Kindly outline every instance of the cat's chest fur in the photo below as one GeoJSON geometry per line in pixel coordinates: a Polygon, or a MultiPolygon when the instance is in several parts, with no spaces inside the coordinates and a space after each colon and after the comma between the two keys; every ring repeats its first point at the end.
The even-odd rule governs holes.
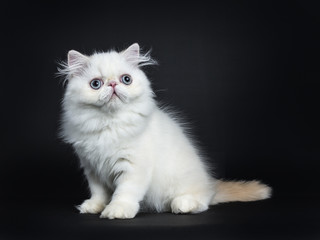
{"type": "Polygon", "coordinates": [[[73,128],[68,127],[69,131],[66,134],[80,158],[81,165],[85,170],[93,173],[109,186],[115,177],[122,171],[127,171],[130,166],[130,162],[134,158],[139,138],[143,134],[146,129],[148,118],[140,114],[125,114],[120,114],[122,115],[95,118],[93,117],[89,117],[81,123],[69,121],[68,124],[73,125],[73,128]],[[86,128],[86,126],[96,126],[95,131],[86,128]]]}
{"type": "Polygon", "coordinates": [[[124,166],[120,167],[121,159],[130,159],[132,152],[132,142],[130,139],[119,141],[121,139],[116,139],[113,137],[116,133],[111,130],[105,130],[99,133],[89,134],[83,136],[75,143],[73,145],[77,153],[80,157],[80,161],[82,166],[85,170],[93,173],[97,176],[104,182],[110,185],[110,182],[112,182],[112,178],[122,171],[124,166]]]}

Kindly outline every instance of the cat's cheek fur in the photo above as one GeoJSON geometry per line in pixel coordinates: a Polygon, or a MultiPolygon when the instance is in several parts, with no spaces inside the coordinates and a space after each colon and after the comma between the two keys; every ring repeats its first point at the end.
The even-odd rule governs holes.
{"type": "Polygon", "coordinates": [[[73,102],[74,104],[83,105],[96,105],[99,101],[99,95],[97,91],[92,89],[85,84],[81,84],[75,81],[74,82],[70,82],[64,98],[68,98],[68,100],[73,102]]]}

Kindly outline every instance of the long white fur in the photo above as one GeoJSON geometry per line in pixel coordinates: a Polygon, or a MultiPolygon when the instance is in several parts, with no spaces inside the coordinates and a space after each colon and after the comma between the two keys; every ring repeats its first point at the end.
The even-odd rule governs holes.
{"type": "Polygon", "coordinates": [[[112,218],[132,218],[138,213],[141,203],[148,208],[160,212],[170,210],[175,213],[198,213],[206,210],[214,197],[216,180],[209,175],[208,169],[197,149],[178,122],[169,114],[157,106],[149,81],[140,66],[156,63],[148,55],[140,55],[139,44],[134,44],[121,53],[113,51],[105,53],[97,53],[91,56],[85,56],[73,50],[69,52],[68,62],[60,72],[67,76],[69,83],[64,96],[61,135],[65,142],[72,144],[79,158],[90,187],[91,197],[78,207],[81,213],[101,213],[101,217],[112,218]],[[98,90],[93,90],[88,83],[95,78],[103,79],[104,85],[98,90]],[[133,80],[132,84],[126,85],[120,82],[121,74],[129,74],[133,80]],[[118,84],[115,88],[118,96],[112,96],[112,87],[107,85],[113,80],[118,84]]]}

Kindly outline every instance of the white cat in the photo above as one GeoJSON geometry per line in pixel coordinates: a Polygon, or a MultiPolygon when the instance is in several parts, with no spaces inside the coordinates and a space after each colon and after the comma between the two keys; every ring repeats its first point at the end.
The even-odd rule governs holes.
{"type": "Polygon", "coordinates": [[[231,201],[251,201],[269,198],[272,189],[257,181],[250,181],[228,182],[217,180],[210,176],[209,171],[199,152],[188,135],[173,115],[157,106],[149,81],[140,67],[146,65],[155,63],[148,54],[141,54],[137,42],[122,52],[111,51],[104,53],[96,53],[91,56],[86,56],[74,50],[69,51],[68,60],[63,69],[59,69],[60,74],[65,75],[68,83],[63,100],[62,129],[61,134],[65,142],[72,144],[79,158],[90,188],[91,198],[83,202],[78,208],[81,213],[101,213],[101,218],[118,219],[133,218],[138,212],[142,203],[150,210],[154,210],[158,212],[169,211],[176,213],[197,213],[207,210],[209,205],[231,201]]]}

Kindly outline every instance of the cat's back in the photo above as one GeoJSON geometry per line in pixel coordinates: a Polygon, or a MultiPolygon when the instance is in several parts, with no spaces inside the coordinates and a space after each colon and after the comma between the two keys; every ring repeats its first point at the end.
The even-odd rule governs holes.
{"type": "MultiPolygon", "coordinates": [[[[168,159],[170,154],[170,158],[183,154],[191,156],[197,155],[197,150],[193,143],[191,138],[184,127],[179,118],[172,111],[165,109],[157,108],[155,110],[150,118],[150,121],[146,130],[141,139],[144,144],[144,146],[148,146],[153,153],[154,158],[159,158],[160,162],[164,161],[164,158],[168,159]]],[[[177,159],[181,159],[178,156],[177,159]]]]}
{"type": "Polygon", "coordinates": [[[179,119],[178,114],[169,109],[163,108],[157,108],[153,115],[151,124],[153,128],[153,131],[158,134],[158,136],[160,139],[164,137],[167,140],[172,139],[173,141],[176,137],[179,138],[183,138],[179,140],[188,140],[189,138],[187,133],[180,118],[179,119]]]}

